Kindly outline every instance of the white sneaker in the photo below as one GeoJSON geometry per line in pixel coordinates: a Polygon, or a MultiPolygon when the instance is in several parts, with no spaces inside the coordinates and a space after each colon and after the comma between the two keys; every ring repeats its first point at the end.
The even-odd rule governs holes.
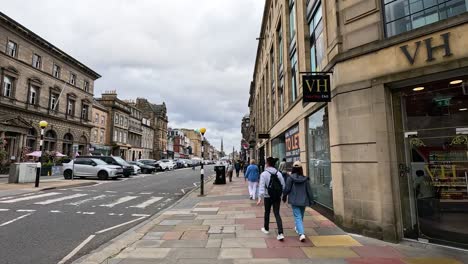
{"type": "Polygon", "coordinates": [[[277,236],[277,240],[282,241],[284,240],[284,235],[282,234],[278,234],[277,236]]]}
{"type": "Polygon", "coordinates": [[[303,234],[301,234],[299,238],[300,241],[303,242],[306,240],[306,236],[303,234]]]}
{"type": "Polygon", "coordinates": [[[265,234],[269,234],[269,231],[267,230],[263,227],[262,226],[261,231],[265,234]]]}

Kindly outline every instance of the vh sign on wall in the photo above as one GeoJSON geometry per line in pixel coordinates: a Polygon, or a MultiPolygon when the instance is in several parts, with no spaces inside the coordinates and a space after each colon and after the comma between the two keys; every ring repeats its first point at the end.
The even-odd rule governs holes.
{"type": "Polygon", "coordinates": [[[331,84],[329,75],[305,75],[302,77],[303,85],[303,102],[331,102],[331,88],[330,84],[331,84]]]}

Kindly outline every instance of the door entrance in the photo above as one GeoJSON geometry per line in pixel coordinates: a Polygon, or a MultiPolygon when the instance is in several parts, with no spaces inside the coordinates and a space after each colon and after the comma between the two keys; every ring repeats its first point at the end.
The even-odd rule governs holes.
{"type": "Polygon", "coordinates": [[[432,241],[468,248],[468,174],[468,98],[467,87],[461,82],[444,81],[399,90],[398,96],[401,112],[401,136],[404,146],[403,161],[400,165],[400,189],[402,196],[402,207],[406,236],[414,235],[432,241]]]}

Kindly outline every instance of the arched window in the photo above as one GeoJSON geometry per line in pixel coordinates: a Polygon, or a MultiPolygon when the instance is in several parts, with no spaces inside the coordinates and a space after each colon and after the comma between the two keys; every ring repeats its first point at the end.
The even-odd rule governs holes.
{"type": "Polygon", "coordinates": [[[68,133],[64,135],[63,142],[63,154],[64,154],[70,157],[72,156],[73,142],[73,135],[69,133],[68,133]]]}
{"type": "Polygon", "coordinates": [[[57,136],[56,132],[52,130],[49,130],[45,133],[44,138],[44,151],[55,151],[56,149],[57,136]]]}

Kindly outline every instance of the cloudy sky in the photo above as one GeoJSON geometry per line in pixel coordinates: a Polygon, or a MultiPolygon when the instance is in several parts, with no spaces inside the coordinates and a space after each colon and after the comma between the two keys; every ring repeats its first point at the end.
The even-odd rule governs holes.
{"type": "Polygon", "coordinates": [[[257,45],[256,37],[259,33],[264,1],[260,0],[180,0],[174,1],[152,0],[86,0],[72,1],[50,0],[17,0],[3,2],[1,11],[104,76],[95,83],[95,96],[99,97],[102,91],[117,90],[120,98],[127,99],[145,97],[155,103],[166,102],[171,127],[184,127],[188,128],[207,127],[207,139],[219,149],[221,137],[223,137],[225,149],[232,150],[233,145],[238,150],[241,138],[240,129],[241,118],[248,112],[248,91],[252,77],[257,45]]]}

